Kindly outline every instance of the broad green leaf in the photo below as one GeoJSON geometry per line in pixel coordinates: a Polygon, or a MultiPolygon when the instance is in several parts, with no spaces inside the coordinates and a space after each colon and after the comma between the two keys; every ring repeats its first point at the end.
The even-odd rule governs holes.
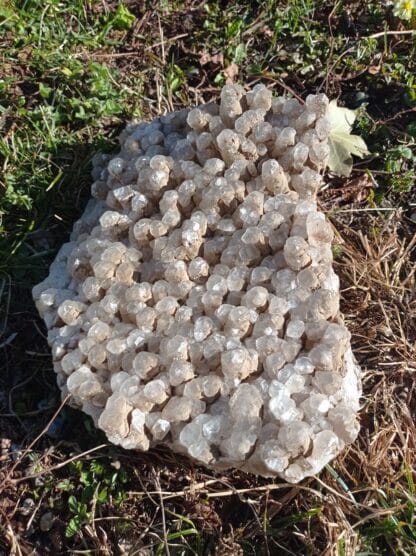
{"type": "Polygon", "coordinates": [[[74,497],[76,496],[71,495],[68,499],[68,505],[69,509],[72,513],[77,514],[78,512],[79,505],[77,499],[74,497]]]}
{"type": "Polygon", "coordinates": [[[101,504],[106,502],[107,500],[108,495],[108,491],[107,487],[103,487],[102,489],[98,491],[97,496],[97,502],[101,504]]]}
{"type": "Polygon", "coordinates": [[[349,176],[351,172],[353,161],[352,154],[361,158],[369,152],[364,141],[360,136],[351,134],[352,127],[356,118],[356,113],[352,110],[337,106],[336,99],[330,102],[327,116],[331,124],[331,129],[328,140],[330,152],[327,164],[330,170],[334,173],[341,176],[349,176]]]}
{"type": "Polygon", "coordinates": [[[72,517],[68,524],[65,531],[65,535],[68,539],[69,538],[73,537],[79,531],[81,527],[81,522],[80,520],[77,516],[73,518],[72,517]]]}
{"type": "Polygon", "coordinates": [[[127,8],[123,3],[118,5],[114,18],[111,22],[111,26],[116,29],[123,30],[127,30],[131,28],[135,21],[135,17],[127,8]]]}
{"type": "Polygon", "coordinates": [[[39,92],[42,97],[43,98],[48,99],[52,91],[52,88],[42,83],[39,83],[39,92]]]}

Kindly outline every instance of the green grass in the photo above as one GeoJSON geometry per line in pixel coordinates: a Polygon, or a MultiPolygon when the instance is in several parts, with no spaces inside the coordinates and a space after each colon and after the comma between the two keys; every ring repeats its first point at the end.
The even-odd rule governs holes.
{"type": "MultiPolygon", "coordinates": [[[[123,111],[135,112],[136,108],[128,85],[119,82],[117,71],[102,63],[87,58],[90,50],[118,45],[136,18],[121,5],[115,12],[97,14],[94,18],[87,12],[84,2],[73,2],[63,10],[61,2],[9,2],[0,14],[3,18],[1,27],[6,45],[2,52],[4,76],[0,81],[1,111],[5,134],[0,143],[3,171],[0,185],[3,190],[0,212],[2,221],[0,231],[3,241],[1,245],[2,264],[5,272],[10,264],[22,268],[22,258],[31,257],[27,250],[27,240],[37,229],[62,221],[71,223],[73,212],[70,199],[86,190],[88,182],[88,165],[91,155],[98,149],[107,147],[112,134],[105,131],[105,127],[114,126],[123,111]],[[117,38],[111,38],[111,32],[119,34],[117,38]]],[[[140,84],[132,77],[129,84],[140,91],[140,84]]]]}
{"type": "Polygon", "coordinates": [[[128,553],[182,554],[411,555],[416,554],[415,491],[412,475],[415,430],[408,413],[413,409],[415,324],[412,320],[414,273],[411,242],[415,229],[410,216],[415,212],[416,126],[415,35],[392,35],[393,30],[410,30],[410,24],[398,21],[380,2],[318,2],[311,0],[199,3],[191,1],[159,2],[115,1],[0,0],[0,428],[6,453],[0,464],[0,550],[28,553],[35,548],[41,555],[66,553],[113,554],[123,542],[128,553]],[[350,179],[333,178],[319,199],[339,232],[334,251],[344,290],[343,309],[353,334],[355,353],[366,371],[362,434],[355,445],[318,478],[290,488],[235,472],[216,475],[177,459],[164,449],[137,455],[107,445],[86,417],[66,406],[49,431],[32,444],[60,404],[49,352],[30,294],[30,288],[47,274],[48,265],[89,197],[91,157],[98,151],[116,150],[118,133],[128,118],[151,118],[154,114],[214,99],[232,69],[238,68],[238,82],[250,84],[263,80],[280,94],[292,91],[301,97],[318,90],[360,112],[355,131],[365,138],[372,155],[357,164],[350,179]],[[51,528],[43,531],[40,520],[49,512],[54,516],[51,528]],[[389,326],[393,335],[384,335],[383,327],[389,326]]]}

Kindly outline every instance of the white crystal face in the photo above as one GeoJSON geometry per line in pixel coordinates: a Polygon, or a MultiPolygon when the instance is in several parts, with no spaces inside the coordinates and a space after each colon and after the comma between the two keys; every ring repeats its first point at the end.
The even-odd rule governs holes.
{"type": "Polygon", "coordinates": [[[71,403],[90,415],[111,441],[125,448],[146,450],[160,442],[214,469],[233,467],[265,476],[279,476],[292,483],[317,472],[357,437],[360,388],[359,370],[351,353],[350,336],[339,315],[339,282],[332,268],[332,228],[317,208],[315,199],[328,151],[329,123],[325,116],[329,100],[324,95],[308,96],[303,106],[295,99],[276,97],[261,84],[248,91],[236,84],[223,87],[220,102],[168,114],[148,123],[130,123],[120,137],[120,152],[115,156],[95,156],[91,202],[74,228],[70,241],[61,248],[46,280],[34,288],[33,297],[47,327],[58,382],[64,394],[71,393],[71,403]]]}

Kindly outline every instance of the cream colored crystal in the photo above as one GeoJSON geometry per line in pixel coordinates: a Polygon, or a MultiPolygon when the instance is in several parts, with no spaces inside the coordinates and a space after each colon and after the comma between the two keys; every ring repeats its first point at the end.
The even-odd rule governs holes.
{"type": "Polygon", "coordinates": [[[308,95],[305,104],[286,97],[275,97],[261,84],[246,92],[240,85],[226,85],[219,102],[168,114],[148,123],[130,123],[120,136],[120,153],[94,157],[92,196],[81,219],[76,223],[69,242],[61,248],[46,279],[32,290],[36,305],[46,324],[58,381],[64,393],[70,392],[72,404],[89,413],[111,441],[126,448],[145,450],[161,442],[216,470],[233,467],[266,476],[279,476],[293,483],[317,472],[358,435],[357,415],[360,393],[360,373],[351,352],[350,337],[339,314],[339,281],[332,269],[332,227],[317,209],[315,200],[328,154],[327,138],[330,128],[326,115],[329,100],[323,95],[308,95]]]}

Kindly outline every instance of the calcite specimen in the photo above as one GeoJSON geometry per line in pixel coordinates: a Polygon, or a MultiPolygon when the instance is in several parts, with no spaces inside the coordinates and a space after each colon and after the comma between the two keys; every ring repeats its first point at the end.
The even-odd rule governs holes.
{"type": "Polygon", "coordinates": [[[33,289],[34,301],[47,326],[59,388],[104,431],[110,441],[125,448],[146,450],[160,442],[214,469],[233,467],[265,476],[279,476],[292,483],[315,474],[357,436],[360,376],[350,348],[350,336],[339,314],[339,281],[332,268],[332,227],[317,209],[316,196],[328,151],[327,137],[331,127],[326,115],[328,100],[324,95],[308,96],[303,105],[293,98],[275,97],[261,84],[248,91],[234,84],[222,89],[220,102],[168,114],[148,123],[130,123],[120,137],[120,153],[95,157],[91,200],[80,220],[75,223],[70,241],[61,248],[46,280],[33,289]]]}

